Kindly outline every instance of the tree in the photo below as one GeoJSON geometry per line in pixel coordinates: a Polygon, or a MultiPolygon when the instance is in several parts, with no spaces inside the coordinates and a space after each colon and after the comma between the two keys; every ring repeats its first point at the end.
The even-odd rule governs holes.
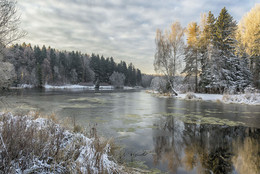
{"type": "Polygon", "coordinates": [[[174,22],[171,27],[171,31],[168,34],[169,39],[171,47],[171,54],[173,61],[171,67],[172,65],[172,70],[173,78],[176,74],[177,68],[177,64],[179,65],[180,58],[183,54],[184,43],[183,38],[185,29],[183,28],[179,22],[174,22]]]}
{"type": "Polygon", "coordinates": [[[141,78],[142,82],[141,80],[141,86],[145,88],[150,87],[152,79],[154,78],[154,76],[145,74],[142,74],[141,78]]]}
{"type": "Polygon", "coordinates": [[[167,81],[162,77],[154,77],[151,81],[150,86],[152,89],[163,93],[167,92],[167,81]]]}
{"type": "Polygon", "coordinates": [[[154,67],[156,72],[159,72],[164,74],[171,89],[175,95],[177,95],[176,91],[174,89],[174,78],[176,75],[178,62],[183,54],[183,50],[184,42],[183,43],[184,30],[181,26],[179,22],[176,22],[172,24],[171,29],[170,31],[166,31],[164,35],[162,31],[158,29],[157,28],[156,35],[155,43],[156,45],[156,50],[154,63],[154,67]]]}
{"type": "Polygon", "coordinates": [[[37,76],[37,87],[42,88],[43,86],[43,81],[42,76],[43,76],[42,72],[42,68],[40,64],[37,64],[36,74],[37,76]]]}
{"type": "Polygon", "coordinates": [[[245,15],[243,17],[239,23],[236,37],[238,41],[238,45],[237,50],[238,54],[243,57],[248,56],[250,60],[250,69],[254,77],[253,80],[256,87],[260,88],[260,4],[256,4],[254,8],[253,8],[245,15]]]}
{"type": "MultiPolygon", "coordinates": [[[[11,63],[5,62],[0,61],[0,88],[1,86],[0,90],[2,89],[6,89],[11,86],[13,82],[15,79],[16,74],[15,73],[15,69],[13,65],[11,63]]],[[[2,56],[0,53],[0,60],[2,60],[2,56]]]]}
{"type": "Polygon", "coordinates": [[[115,72],[114,70],[113,74],[109,77],[109,79],[112,85],[116,88],[122,88],[124,85],[125,79],[125,75],[123,73],[115,72]]]}
{"type": "Polygon", "coordinates": [[[200,77],[201,79],[199,83],[200,89],[201,91],[205,92],[206,86],[210,83],[211,79],[210,69],[211,65],[212,56],[213,52],[213,40],[215,36],[216,27],[215,26],[215,22],[216,20],[213,14],[209,10],[207,17],[205,25],[203,25],[201,31],[199,44],[200,50],[199,49],[201,56],[200,60],[201,68],[201,72],[200,77]]]}
{"type": "Polygon", "coordinates": [[[44,44],[41,50],[41,53],[39,58],[39,62],[41,65],[46,57],[47,59],[47,50],[44,44]]]}
{"type": "Polygon", "coordinates": [[[187,81],[191,78],[189,77],[195,76],[195,92],[199,91],[198,90],[198,83],[199,65],[199,57],[198,53],[199,49],[199,26],[194,22],[193,22],[189,24],[187,30],[187,46],[185,50],[185,58],[184,60],[186,64],[184,69],[182,73],[185,73],[185,81],[187,81]]]}
{"type": "Polygon", "coordinates": [[[34,53],[36,61],[36,64],[41,64],[42,63],[41,58],[41,51],[38,45],[36,46],[34,46],[34,53]]]}
{"type": "Polygon", "coordinates": [[[142,82],[142,74],[140,70],[138,68],[136,74],[136,79],[137,85],[139,85],[140,86],[142,82]]]}
{"type": "Polygon", "coordinates": [[[236,22],[235,22],[233,18],[228,12],[225,7],[221,10],[221,11],[216,21],[215,27],[216,25],[216,30],[214,40],[214,46],[222,52],[220,53],[227,57],[232,57],[234,56],[236,40],[235,37],[235,32],[237,28],[236,22]]]}
{"type": "Polygon", "coordinates": [[[53,83],[55,79],[55,74],[54,67],[58,66],[57,65],[57,60],[56,56],[55,51],[54,49],[50,49],[50,63],[52,74],[52,79],[53,83]]]}
{"type": "MultiPolygon", "coordinates": [[[[103,82],[110,83],[109,78],[114,71],[121,70],[125,76],[128,75],[128,71],[127,64],[121,60],[121,64],[116,64],[112,58],[104,58],[103,55],[100,59],[99,55],[92,54],[92,56],[75,51],[68,52],[64,51],[59,51],[54,49],[49,46],[47,50],[44,45],[41,50],[39,46],[34,46],[33,50],[30,44],[23,43],[22,45],[17,44],[10,46],[6,46],[5,51],[6,55],[4,61],[7,61],[13,64],[15,68],[14,69],[17,77],[15,83],[20,84],[25,83],[34,85],[41,88],[44,83],[63,84],[85,82],[93,82],[97,81],[97,85],[99,82],[103,82]]],[[[129,74],[130,79],[132,84],[136,85],[137,76],[139,76],[139,82],[140,80],[141,70],[138,75],[136,70],[132,64],[130,64],[132,68],[129,74]]]]}
{"type": "Polygon", "coordinates": [[[3,55],[2,57],[3,52],[3,48],[7,45],[20,38],[25,35],[25,32],[19,30],[20,19],[18,15],[17,14],[16,6],[16,2],[8,0],[1,0],[0,3],[0,55],[0,71],[1,69],[0,78],[1,80],[0,85],[0,89],[7,88],[12,84],[15,78],[15,73],[14,66],[11,64],[7,62],[3,62],[3,55]]]}
{"type": "Polygon", "coordinates": [[[0,43],[1,47],[5,46],[11,43],[16,40],[20,39],[22,37],[26,34],[25,32],[20,30],[19,28],[20,22],[20,18],[18,14],[17,15],[16,3],[15,1],[7,0],[1,0],[0,3],[0,43]]]}
{"type": "Polygon", "coordinates": [[[208,55],[210,55],[206,62],[206,66],[202,75],[201,84],[206,88],[206,92],[223,93],[224,91],[232,89],[232,90],[237,91],[243,90],[246,86],[250,84],[251,77],[246,67],[246,63],[236,57],[235,52],[235,46],[236,42],[235,34],[236,28],[236,23],[233,19],[233,17],[229,14],[225,8],[223,8],[220,13],[217,19],[214,27],[215,31],[212,42],[212,49],[208,55]]]}

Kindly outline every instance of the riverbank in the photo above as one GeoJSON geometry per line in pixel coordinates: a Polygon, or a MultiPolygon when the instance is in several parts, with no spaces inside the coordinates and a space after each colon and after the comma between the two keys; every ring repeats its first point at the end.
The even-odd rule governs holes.
{"type": "MultiPolygon", "coordinates": [[[[95,86],[93,85],[81,85],[75,84],[59,85],[60,86],[56,85],[49,85],[47,84],[42,87],[47,90],[56,89],[82,89],[91,90],[95,90],[95,86]]],[[[12,87],[9,89],[21,89],[32,88],[36,88],[32,85],[26,84],[21,84],[16,87],[12,87]]],[[[115,89],[114,86],[108,85],[102,86],[102,84],[99,88],[99,90],[113,90],[115,89]]],[[[137,86],[135,87],[125,86],[121,89],[128,90],[136,89],[140,89],[143,87],[137,86]]]]}
{"type": "Polygon", "coordinates": [[[50,119],[46,118],[41,118],[38,114],[33,112],[28,115],[22,116],[14,115],[10,113],[0,113],[0,154],[2,163],[0,165],[1,170],[5,173],[73,173],[77,171],[80,173],[121,173],[124,168],[112,160],[111,153],[113,149],[109,141],[103,141],[95,136],[89,137],[80,132],[74,132],[64,128],[50,119]]]}
{"type": "Polygon", "coordinates": [[[103,173],[142,174],[151,173],[155,170],[149,170],[133,167],[129,167],[128,163],[119,164],[115,159],[118,151],[118,146],[113,141],[113,139],[107,139],[103,137],[99,137],[96,133],[96,129],[92,127],[89,132],[83,131],[83,128],[77,125],[72,129],[65,123],[59,124],[55,115],[42,116],[37,112],[31,112],[27,115],[14,115],[11,113],[0,112],[0,161],[1,159],[0,168],[3,173],[15,173],[19,174],[28,173],[42,173],[59,174],[66,173],[91,173],[96,174],[103,173]]]}
{"type": "Polygon", "coordinates": [[[211,94],[193,93],[192,92],[186,93],[179,93],[178,96],[174,96],[170,94],[160,94],[159,92],[151,90],[146,91],[160,97],[173,97],[186,100],[201,100],[206,101],[221,102],[229,104],[230,103],[242,104],[253,105],[260,105],[260,93],[254,93],[236,94],[232,95],[228,94],[211,94]]]}

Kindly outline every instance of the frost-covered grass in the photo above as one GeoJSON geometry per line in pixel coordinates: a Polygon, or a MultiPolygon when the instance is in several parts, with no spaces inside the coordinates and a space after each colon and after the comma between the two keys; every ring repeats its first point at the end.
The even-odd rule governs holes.
{"type": "MultiPolygon", "coordinates": [[[[250,105],[260,105],[260,93],[251,93],[247,92],[244,94],[231,94],[233,95],[225,94],[209,94],[195,93],[189,92],[187,93],[180,93],[175,97],[178,98],[188,100],[198,100],[211,101],[227,103],[247,104],[250,105]]],[[[148,90],[145,92],[151,93],[159,97],[164,97],[162,98],[168,97],[172,97],[172,95],[170,95],[167,93],[159,93],[158,91],[148,90]]]]}
{"type": "Polygon", "coordinates": [[[177,96],[178,98],[196,100],[215,101],[226,103],[236,103],[241,104],[256,105],[260,105],[260,93],[254,93],[236,94],[231,95],[227,94],[209,94],[191,93],[187,93],[183,94],[180,94],[177,96]]]}
{"type": "Polygon", "coordinates": [[[0,113],[0,173],[70,173],[121,173],[121,167],[113,161],[111,159],[112,147],[108,141],[103,141],[95,136],[91,138],[82,133],[76,133],[65,129],[51,120],[46,118],[40,118],[35,114],[31,114],[24,116],[16,116],[9,113],[0,113]]]}
{"type": "Polygon", "coordinates": [[[234,103],[247,104],[256,105],[260,105],[260,93],[244,93],[246,94],[233,95],[229,95],[227,94],[223,95],[222,101],[228,103],[234,103]]]}

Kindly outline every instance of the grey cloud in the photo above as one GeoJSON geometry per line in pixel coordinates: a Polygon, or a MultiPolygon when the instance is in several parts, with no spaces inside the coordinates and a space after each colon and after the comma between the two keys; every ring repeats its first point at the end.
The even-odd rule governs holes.
{"type": "Polygon", "coordinates": [[[46,0],[42,1],[28,0],[19,0],[18,5],[21,10],[22,16],[22,28],[28,32],[28,36],[22,40],[33,44],[44,45],[49,45],[61,50],[76,50],[89,54],[93,53],[104,54],[105,57],[112,56],[118,61],[123,60],[129,63],[131,62],[138,68],[147,73],[154,73],[153,67],[153,63],[155,47],[154,42],[156,28],[167,29],[173,21],[179,20],[185,27],[190,21],[195,21],[199,22],[200,14],[210,10],[217,16],[221,9],[225,6],[237,21],[242,17],[242,14],[250,10],[256,2],[256,0],[249,1],[230,1],[222,0],[218,1],[204,0],[133,0],[129,1],[119,0],[59,0],[46,0]]]}

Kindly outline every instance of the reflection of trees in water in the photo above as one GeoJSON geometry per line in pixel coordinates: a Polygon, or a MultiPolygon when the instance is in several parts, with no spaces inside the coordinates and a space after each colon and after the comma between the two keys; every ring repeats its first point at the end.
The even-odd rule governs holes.
{"type": "Polygon", "coordinates": [[[258,129],[250,129],[248,128],[244,131],[246,131],[247,136],[239,138],[235,141],[233,143],[234,153],[234,157],[233,155],[232,159],[233,164],[238,172],[242,174],[242,173],[259,174],[260,172],[260,130],[258,129]]]}
{"type": "Polygon", "coordinates": [[[157,131],[156,134],[153,139],[155,148],[154,163],[157,164],[161,159],[165,164],[167,161],[169,170],[176,172],[176,170],[181,164],[181,152],[182,148],[180,143],[178,142],[181,141],[180,137],[182,136],[180,131],[179,130],[181,129],[179,124],[175,122],[174,117],[169,117],[169,119],[163,125],[162,121],[158,126],[161,131],[157,131]],[[177,130],[175,131],[170,131],[164,132],[167,130],[177,130]]]}
{"type": "Polygon", "coordinates": [[[188,171],[196,169],[198,173],[203,173],[207,174],[213,172],[214,174],[231,173],[234,167],[240,173],[247,173],[256,174],[260,172],[260,129],[248,128],[239,126],[233,127],[214,125],[204,125],[188,124],[180,122],[174,117],[168,117],[159,121],[158,129],[154,131],[154,135],[153,136],[155,152],[154,159],[154,163],[157,164],[160,162],[167,163],[169,170],[173,173],[175,173],[179,167],[183,167],[188,171]]]}

